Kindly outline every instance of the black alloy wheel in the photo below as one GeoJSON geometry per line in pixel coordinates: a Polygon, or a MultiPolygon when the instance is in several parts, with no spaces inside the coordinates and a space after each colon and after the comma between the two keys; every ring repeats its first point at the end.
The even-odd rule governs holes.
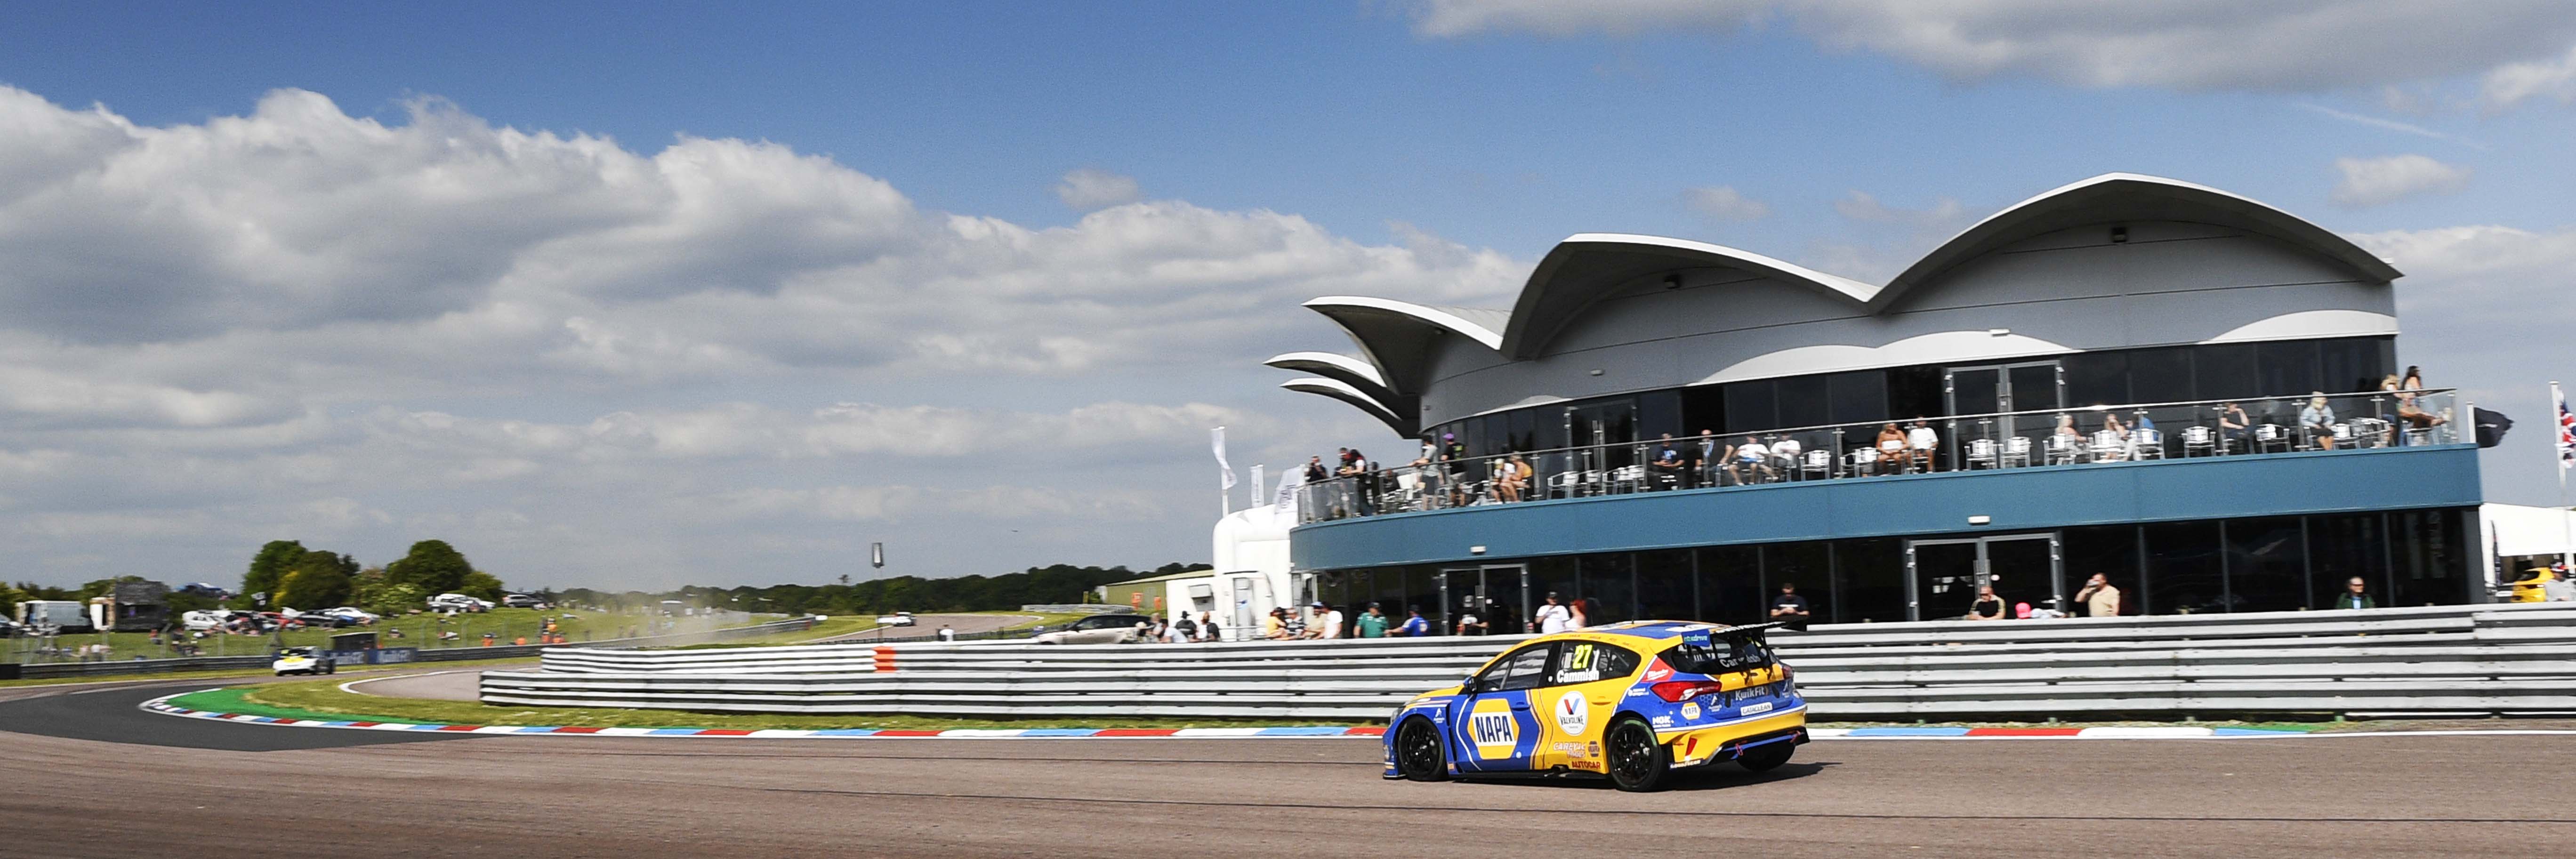
{"type": "Polygon", "coordinates": [[[1624,791],[1641,792],[1658,790],[1670,772],[1670,750],[1658,742],[1652,728],[1643,720],[1633,716],[1621,717],[1612,725],[1606,737],[1607,766],[1608,774],[1615,787],[1624,791]]]}
{"type": "Polygon", "coordinates": [[[1794,741],[1783,740],[1760,745],[1744,751],[1739,758],[1739,764],[1749,771],[1757,773],[1764,772],[1774,769],[1788,762],[1794,753],[1795,745],[1794,741]]]}
{"type": "Polygon", "coordinates": [[[1431,782],[1444,781],[1449,778],[1445,757],[1445,748],[1438,731],[1427,719],[1416,717],[1406,721],[1399,730],[1395,746],[1398,772],[1403,778],[1414,781],[1431,782]]]}

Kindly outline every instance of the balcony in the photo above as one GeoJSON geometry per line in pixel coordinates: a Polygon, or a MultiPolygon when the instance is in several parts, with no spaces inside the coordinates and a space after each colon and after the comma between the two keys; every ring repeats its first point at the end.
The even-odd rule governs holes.
{"type": "Polygon", "coordinates": [[[1743,487],[1884,480],[1926,475],[2076,470],[2190,460],[2241,460],[2332,452],[2456,446],[2472,439],[2459,432],[2467,412],[2451,389],[2326,395],[2323,404],[2301,397],[2140,404],[1950,416],[1917,420],[1791,428],[1740,435],[1705,435],[1480,456],[1433,456],[1397,467],[1344,474],[1298,488],[1300,524],[1455,509],[1519,506],[1552,501],[1743,487]]]}

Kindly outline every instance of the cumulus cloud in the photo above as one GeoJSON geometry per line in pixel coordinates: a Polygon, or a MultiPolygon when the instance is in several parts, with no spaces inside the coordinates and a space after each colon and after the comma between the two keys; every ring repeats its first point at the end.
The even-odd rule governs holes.
{"type": "Polygon", "coordinates": [[[2332,201],[2339,205],[2354,207],[2375,206],[2410,197],[2427,194],[2454,193],[2466,187],[2471,175],[2470,169],[2449,165],[2418,153],[2374,158],[2339,158],[2333,164],[2341,175],[2331,194],[2332,201]]]}
{"type": "Polygon", "coordinates": [[[2490,110],[2502,110],[2535,98],[2550,98],[2561,104],[2576,104],[2576,47],[2556,58],[2508,64],[2488,72],[2481,81],[2480,101],[2490,110]]]}
{"type": "Polygon", "coordinates": [[[1060,200],[1068,207],[1078,211],[1086,211],[1133,202],[1140,197],[1138,182],[1132,177],[1092,168],[1081,168],[1067,172],[1053,190],[1060,200]]]}
{"type": "Polygon", "coordinates": [[[1727,221],[1749,221],[1761,219],[1770,213],[1769,205],[1759,200],[1747,197],[1730,186],[1721,185],[1689,188],[1684,191],[1684,200],[1689,207],[1716,220],[1727,221]]]}
{"type": "Polygon", "coordinates": [[[1207,426],[1229,425],[1249,451],[1288,429],[1239,403],[1157,389],[1162,377],[1240,366],[1243,398],[1265,393],[1259,359],[1312,341],[1314,321],[1294,306],[1317,294],[1360,292],[1446,304],[1493,302],[1517,286],[1529,263],[1401,226],[1392,245],[1338,235],[1293,213],[1138,200],[1132,181],[1104,173],[1083,180],[1076,223],[1040,228],[971,213],[925,211],[888,183],[847,165],[770,142],[682,137],[648,152],[596,135],[503,128],[434,97],[412,101],[391,121],[351,116],[317,92],[276,90],[243,114],[157,127],[0,86],[0,476],[0,551],[31,560],[30,578],[80,581],[101,557],[132,567],[220,564],[268,539],[312,535],[376,562],[434,528],[498,570],[545,571],[551,584],[663,584],[694,580],[785,580],[855,538],[808,517],[706,519],[710,498],[859,487],[823,509],[863,510],[865,494],[908,498],[877,517],[929,542],[1025,508],[1130,524],[1010,547],[962,538],[926,554],[966,563],[1167,561],[1204,546],[1204,523],[1148,513],[1139,500],[1198,486],[1207,426]],[[706,546],[769,546],[772,554],[729,556],[706,546]]]}
{"type": "Polygon", "coordinates": [[[2576,40],[2576,18],[2555,0],[2494,0],[2467,12],[2451,5],[2403,0],[2290,0],[2252,4],[2230,0],[2169,0],[2107,4],[2072,4],[2051,0],[1614,0],[1564,4],[1547,0],[1424,0],[1413,7],[1416,32],[1442,38],[1515,31],[1561,36],[1600,33],[1623,35],[1679,29],[1727,34],[1777,25],[1798,32],[1831,49],[1868,51],[1915,63],[1955,80],[2022,74],[2086,87],[2155,86],[2188,89],[2324,90],[2478,73],[2505,61],[2554,55],[2576,40]]]}

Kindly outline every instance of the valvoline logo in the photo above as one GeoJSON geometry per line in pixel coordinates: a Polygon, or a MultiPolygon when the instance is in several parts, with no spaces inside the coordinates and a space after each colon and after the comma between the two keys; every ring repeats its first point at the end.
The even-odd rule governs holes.
{"type": "Polygon", "coordinates": [[[1675,673],[1673,669],[1658,657],[1651,662],[1643,677],[1643,681],[1649,683],[1658,682],[1669,678],[1675,673]]]}

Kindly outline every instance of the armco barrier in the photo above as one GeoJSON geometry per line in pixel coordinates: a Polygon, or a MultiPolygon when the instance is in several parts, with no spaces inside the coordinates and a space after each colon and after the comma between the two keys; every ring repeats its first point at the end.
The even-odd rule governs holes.
{"type": "MultiPolygon", "coordinates": [[[[755,625],[685,633],[549,645],[511,645],[414,648],[410,662],[437,662],[528,657],[566,649],[613,647],[645,647],[690,645],[790,631],[810,626],[808,619],[801,617],[755,625]]],[[[269,655],[21,664],[12,663],[23,678],[57,678],[90,675],[114,675],[264,668],[273,662],[269,655]]]]}
{"type": "MultiPolygon", "coordinates": [[[[2576,711],[2576,609],[2543,604],[1983,623],[1947,622],[1826,626],[1772,637],[1820,718],[2019,717],[2283,713],[2512,713],[2576,711]]],[[[1172,645],[1047,646],[1006,642],[720,649],[679,652],[549,651],[539,671],[486,671],[481,693],[487,703],[828,714],[1379,717],[1413,694],[1451,684],[1522,636],[1172,645]]]]}

